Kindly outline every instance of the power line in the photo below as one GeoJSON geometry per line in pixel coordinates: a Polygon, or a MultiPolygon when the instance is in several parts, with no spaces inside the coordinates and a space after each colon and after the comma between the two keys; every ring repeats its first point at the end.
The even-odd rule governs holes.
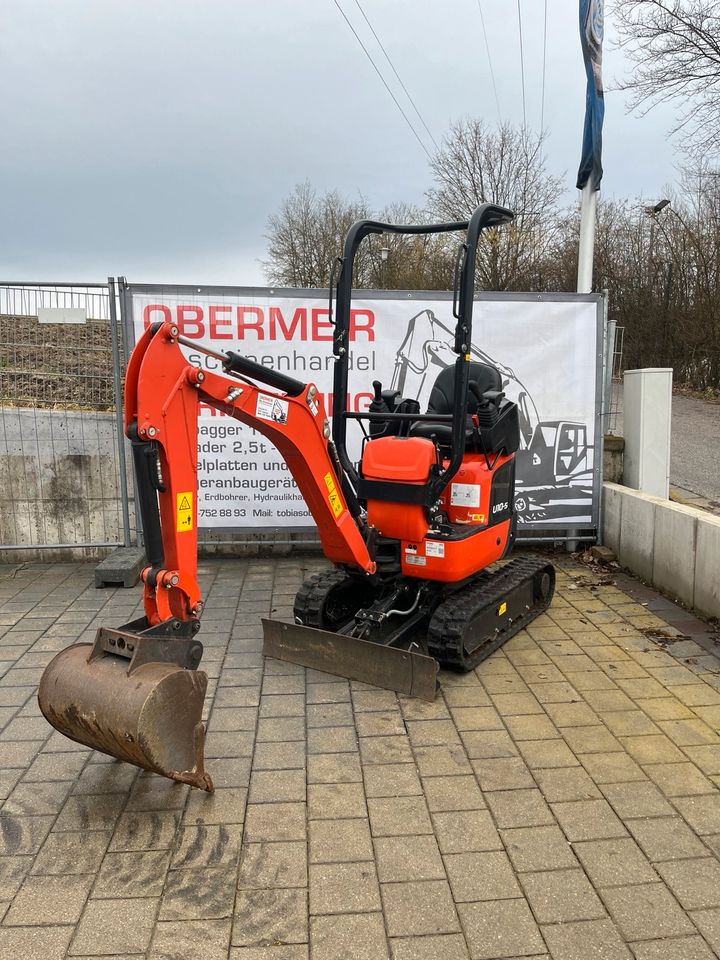
{"type": "Polygon", "coordinates": [[[398,101],[360,37],[337,0],[333,1],[358,42],[393,101],[402,115],[414,136],[427,156],[428,160],[432,161],[431,155],[407,115],[398,101]]]}
{"type": "Polygon", "coordinates": [[[477,4],[481,21],[484,38],[492,83],[496,105],[499,120],[501,120],[501,113],[495,77],[490,50],[482,7],[481,0],[477,0],[477,4]]]}
{"type": "Polygon", "coordinates": [[[354,0],[385,57],[396,78],[424,128],[438,152],[440,148],[433,135],[424,120],[395,67],[382,42],[369,20],[359,0],[354,0]]]}
{"type": "Polygon", "coordinates": [[[548,0],[544,0],[544,22],[543,45],[542,85],[541,106],[541,114],[540,135],[543,136],[544,132],[544,117],[545,95],[546,67],[547,37],[547,24],[548,0]]]}
{"type": "Polygon", "coordinates": [[[522,94],[523,114],[523,126],[527,127],[526,110],[525,83],[524,58],[522,28],[521,9],[520,0],[517,0],[518,21],[519,31],[520,49],[521,71],[522,94]]]}

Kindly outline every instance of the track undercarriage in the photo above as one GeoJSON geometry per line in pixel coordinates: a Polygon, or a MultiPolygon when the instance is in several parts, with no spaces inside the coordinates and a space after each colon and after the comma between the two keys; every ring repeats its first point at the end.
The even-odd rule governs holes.
{"type": "Polygon", "coordinates": [[[552,565],[542,559],[522,557],[479,573],[458,585],[401,578],[374,587],[367,581],[337,569],[308,577],[295,598],[295,625],[264,621],[266,655],[432,700],[436,694],[438,666],[464,671],[471,670],[550,606],[556,577],[552,565]]]}

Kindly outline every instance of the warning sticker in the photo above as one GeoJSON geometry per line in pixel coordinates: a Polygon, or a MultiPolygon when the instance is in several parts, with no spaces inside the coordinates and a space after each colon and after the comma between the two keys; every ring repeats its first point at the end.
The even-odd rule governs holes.
{"type": "Polygon", "coordinates": [[[192,492],[177,493],[176,504],[176,528],[177,532],[189,531],[193,529],[193,497],[192,492]]]}
{"type": "Polygon", "coordinates": [[[425,550],[426,556],[444,557],[445,553],[445,545],[443,542],[431,541],[427,540],[425,544],[425,550]]]}
{"type": "Polygon", "coordinates": [[[262,394],[258,394],[256,406],[256,415],[260,418],[276,423],[281,424],[287,423],[289,405],[287,401],[278,397],[262,394]]]}
{"type": "Polygon", "coordinates": [[[471,484],[453,483],[451,486],[451,506],[472,507],[479,508],[481,489],[479,484],[471,484]]]}
{"type": "Polygon", "coordinates": [[[328,472],[324,477],[324,481],[328,490],[328,499],[332,509],[333,513],[336,518],[342,513],[344,508],[333,477],[331,473],[328,472]]]}
{"type": "Polygon", "coordinates": [[[503,602],[499,607],[497,612],[497,616],[502,616],[506,613],[507,609],[507,603],[503,602]]]}

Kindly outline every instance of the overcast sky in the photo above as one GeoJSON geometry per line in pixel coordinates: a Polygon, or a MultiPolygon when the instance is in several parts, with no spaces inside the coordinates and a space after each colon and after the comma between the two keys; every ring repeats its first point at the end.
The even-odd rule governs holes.
{"type": "MultiPolygon", "coordinates": [[[[347,196],[361,194],[376,208],[399,198],[420,203],[431,179],[427,159],[332,0],[1,0],[0,19],[0,280],[95,280],[120,273],[135,281],[261,283],[267,218],[297,183],[307,178],[320,190],[336,188],[347,196]]],[[[477,0],[359,0],[437,141],[454,118],[469,115],[498,120],[477,0]]],[[[578,35],[578,0],[549,0],[545,112],[549,169],[566,177],[568,203],[573,202],[584,112],[585,78],[578,35]]],[[[626,114],[623,93],[606,92],[603,196],[659,196],[675,175],[676,156],[667,140],[673,112],[665,107],[642,119],[626,114]]],[[[523,116],[517,9],[515,0],[482,0],[502,119],[521,124],[523,116]]],[[[527,125],[540,128],[543,0],[521,0],[525,57],[527,125]]],[[[354,0],[338,0],[395,90],[394,79],[354,0]]],[[[627,69],[622,53],[612,49],[612,23],[606,23],[605,88],[627,69]]]]}

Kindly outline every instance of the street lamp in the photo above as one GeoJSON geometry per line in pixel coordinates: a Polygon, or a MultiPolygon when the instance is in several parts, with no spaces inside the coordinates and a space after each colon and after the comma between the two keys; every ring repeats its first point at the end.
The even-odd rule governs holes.
{"type": "Polygon", "coordinates": [[[384,288],[384,283],[385,265],[388,260],[390,251],[388,247],[382,247],[380,250],[381,261],[380,270],[380,278],[381,288],[384,288]]]}

